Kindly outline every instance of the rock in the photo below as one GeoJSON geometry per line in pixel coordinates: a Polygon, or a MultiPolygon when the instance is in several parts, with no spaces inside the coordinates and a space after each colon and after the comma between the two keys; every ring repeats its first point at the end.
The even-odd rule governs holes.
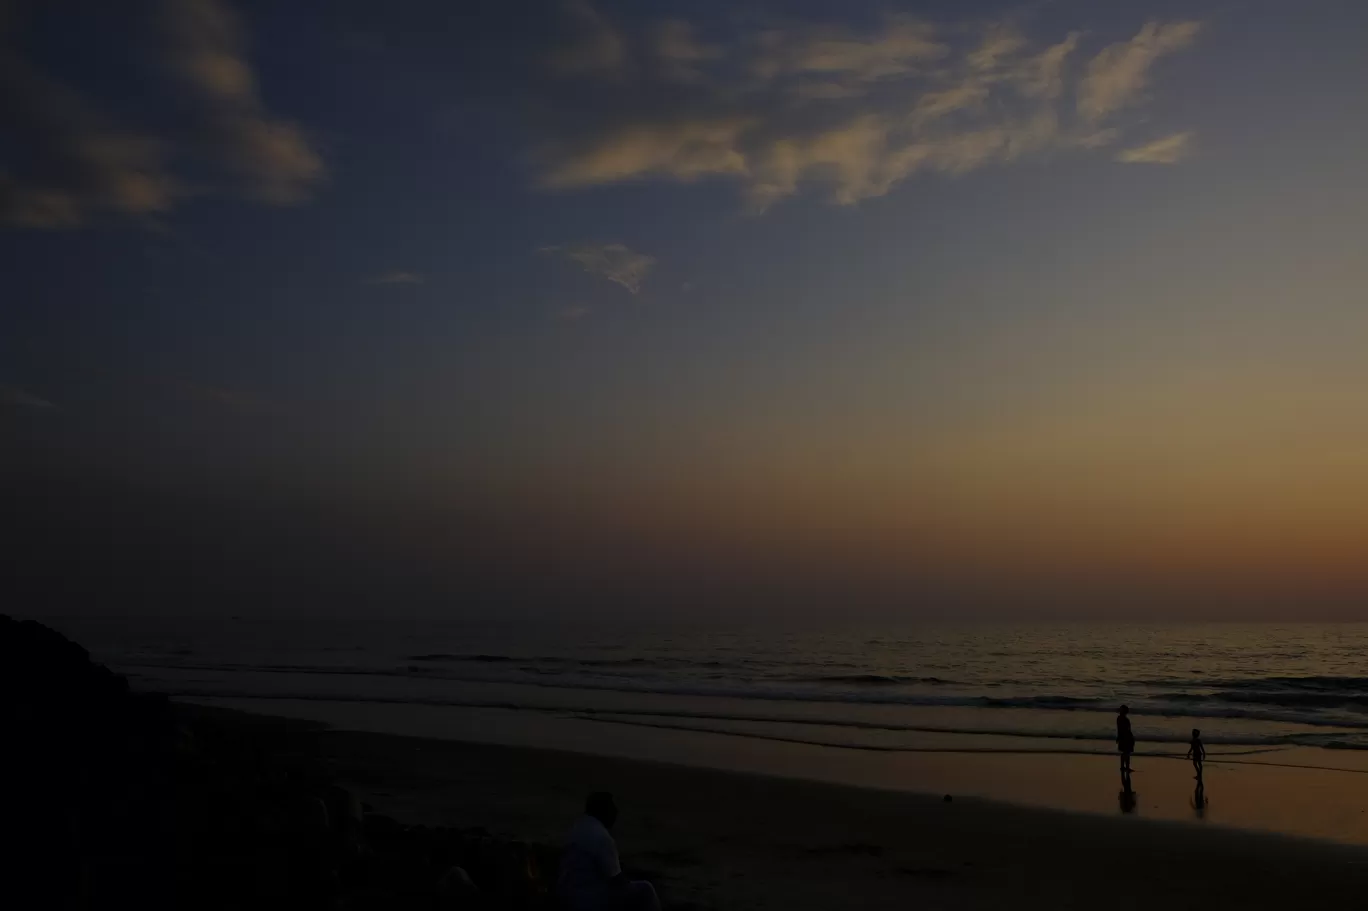
{"type": "Polygon", "coordinates": [[[5,719],[9,779],[23,784],[10,795],[6,823],[35,853],[32,864],[22,853],[8,858],[13,881],[6,891],[23,895],[31,885],[41,888],[47,905],[116,907],[131,903],[135,894],[150,896],[163,882],[141,882],[135,872],[150,865],[153,855],[170,849],[169,783],[175,737],[165,698],[130,694],[126,679],[93,662],[85,649],[44,625],[0,615],[0,713],[5,719]]]}

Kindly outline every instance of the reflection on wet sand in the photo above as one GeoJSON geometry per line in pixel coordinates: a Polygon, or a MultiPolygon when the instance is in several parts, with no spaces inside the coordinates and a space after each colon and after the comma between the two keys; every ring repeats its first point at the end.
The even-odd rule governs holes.
{"type": "Polygon", "coordinates": [[[1131,777],[1132,771],[1129,764],[1129,751],[1123,749],[1120,769],[1122,790],[1118,794],[1119,808],[1124,815],[1135,811],[1137,800],[1137,796],[1133,789],[1131,777]]]}

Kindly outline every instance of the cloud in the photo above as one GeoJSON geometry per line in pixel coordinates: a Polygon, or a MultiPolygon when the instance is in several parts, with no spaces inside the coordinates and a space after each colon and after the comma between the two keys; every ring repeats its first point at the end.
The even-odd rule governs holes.
{"type": "Polygon", "coordinates": [[[972,70],[985,72],[997,69],[1001,62],[1010,58],[1027,45],[1026,39],[1013,29],[1001,26],[991,28],[978,48],[967,54],[966,60],[972,70]]]}
{"type": "Polygon", "coordinates": [[[578,149],[564,148],[552,151],[550,157],[557,160],[543,175],[541,185],[551,188],[563,188],[608,183],[658,174],[685,181],[716,174],[741,174],[746,172],[745,156],[738,148],[739,136],[753,121],[724,119],[712,121],[628,124],[615,131],[592,137],[578,149]]]}
{"type": "Polygon", "coordinates": [[[888,138],[886,126],[877,118],[869,116],[808,138],[777,141],[756,163],[753,169],[754,177],[748,191],[750,202],[758,209],[764,209],[776,200],[794,193],[803,175],[814,169],[825,169],[835,185],[835,199],[839,202],[852,202],[866,196],[878,195],[892,177],[883,173],[888,138]]]}
{"type": "Polygon", "coordinates": [[[1086,149],[1094,149],[1101,148],[1114,143],[1120,138],[1120,130],[1116,128],[1105,128],[1083,133],[1078,136],[1076,141],[1079,146],[1086,149]]]}
{"type": "Polygon", "coordinates": [[[1193,133],[1189,131],[1173,134],[1136,147],[1122,150],[1116,155],[1116,160],[1127,163],[1173,164],[1183,159],[1187,155],[1193,133]]]}
{"type": "Polygon", "coordinates": [[[911,115],[914,119],[923,122],[946,116],[960,110],[974,108],[987,100],[991,91],[990,84],[976,80],[970,80],[955,86],[940,90],[927,91],[918,98],[911,115]]]}
{"type": "Polygon", "coordinates": [[[829,27],[807,28],[794,33],[774,28],[758,35],[761,52],[752,65],[752,71],[762,79],[773,79],[784,75],[801,74],[839,75],[867,82],[907,75],[949,53],[949,48],[935,39],[934,27],[911,17],[897,15],[886,18],[882,28],[871,34],[861,34],[829,27]]]}
{"type": "Polygon", "coordinates": [[[166,170],[164,144],[150,137],[121,127],[95,111],[77,92],[54,81],[14,53],[0,47],[0,115],[14,144],[7,151],[29,166],[22,178],[0,167],[0,221],[21,227],[54,228],[77,226],[99,211],[131,216],[150,216],[170,210],[180,193],[179,183],[166,170]]]}
{"type": "Polygon", "coordinates": [[[182,389],[190,398],[234,414],[250,417],[277,415],[284,410],[276,404],[239,390],[216,386],[209,386],[192,383],[180,384],[182,389]]]}
{"type": "MultiPolygon", "coordinates": [[[[276,205],[304,201],[324,175],[324,163],[295,124],[269,117],[259,96],[253,72],[244,55],[244,37],[233,13],[215,0],[157,0],[157,34],[175,87],[193,100],[174,122],[160,123],[157,130],[128,126],[115,111],[96,108],[87,94],[40,69],[7,43],[9,31],[0,31],[0,121],[6,124],[6,141],[0,149],[0,223],[29,228],[72,228],[104,215],[151,219],[165,214],[204,188],[182,178],[173,168],[208,161],[232,177],[236,188],[255,200],[276,205]]],[[[157,97],[167,71],[159,71],[163,79],[139,85],[139,96],[157,97]]],[[[108,36],[112,47],[136,48],[135,34],[108,36]]],[[[141,19],[131,16],[126,19],[135,33],[141,19]]]]}
{"type": "Polygon", "coordinates": [[[243,33],[234,13],[216,0],[164,0],[164,23],[170,38],[168,61],[187,91],[198,98],[201,139],[249,195],[267,204],[287,205],[305,201],[325,175],[325,166],[296,123],[270,118],[260,98],[253,73],[245,57],[243,33]]]}
{"type": "Polygon", "coordinates": [[[696,82],[704,78],[701,65],[722,57],[724,52],[720,46],[702,44],[697,39],[692,24],[682,20],[668,20],[657,25],[654,31],[654,51],[666,78],[679,82],[687,83],[696,82]]]}
{"type": "Polygon", "coordinates": [[[645,32],[639,52],[631,34],[620,33],[629,56],[656,59],[662,65],[637,71],[617,92],[605,93],[591,84],[568,78],[555,85],[553,110],[541,124],[548,134],[532,158],[542,188],[571,189],[653,179],[689,182],[718,177],[737,181],[751,210],[761,211],[812,186],[834,203],[847,205],[882,195],[920,173],[958,174],[1057,152],[1085,153],[1119,141],[1127,125],[1120,113],[1141,102],[1153,62],[1192,43],[1198,23],[1147,23],[1133,39],[1101,49],[1085,67],[1071,66],[1084,42],[1084,33],[1074,30],[1041,42],[1009,26],[936,25],[904,16],[890,16],[863,30],[803,24],[741,32],[703,54],[689,23],[674,19],[645,32]],[[670,62],[685,64],[687,72],[671,69],[670,62]]]}
{"type": "Polygon", "coordinates": [[[617,74],[624,68],[627,62],[626,41],[620,32],[587,0],[569,0],[563,5],[566,14],[576,25],[577,39],[572,44],[554,53],[549,62],[554,70],[564,75],[586,74],[617,74]]]}
{"type": "Polygon", "coordinates": [[[17,408],[29,410],[49,410],[58,407],[52,402],[15,386],[0,384],[0,403],[17,408]]]}
{"type": "Polygon", "coordinates": [[[550,246],[541,248],[539,252],[557,255],[578,264],[588,273],[602,277],[623,287],[633,294],[638,293],[644,280],[657,261],[655,257],[634,251],[620,243],[602,245],[590,245],[550,246]]]}
{"type": "Polygon", "coordinates": [[[1148,83],[1149,71],[1156,60],[1190,45],[1200,29],[1200,23],[1187,21],[1164,24],[1152,21],[1145,24],[1137,35],[1129,41],[1112,44],[1093,58],[1079,87],[1077,105],[1079,114],[1088,121],[1096,121],[1138,101],[1148,83]]]}
{"type": "Polygon", "coordinates": [[[556,314],[557,318],[566,321],[574,321],[579,320],[585,317],[591,312],[589,307],[582,306],[567,306],[558,310],[556,314]]]}
{"type": "Polygon", "coordinates": [[[1054,99],[1062,93],[1064,85],[1063,73],[1066,62],[1078,45],[1082,37],[1081,32],[1071,32],[1061,41],[1047,48],[1039,54],[1025,61],[1018,72],[1019,90],[1029,98],[1054,99]]]}
{"type": "Polygon", "coordinates": [[[370,280],[370,284],[389,285],[404,284],[411,285],[422,284],[425,280],[424,274],[408,271],[392,271],[375,277],[370,280]]]}

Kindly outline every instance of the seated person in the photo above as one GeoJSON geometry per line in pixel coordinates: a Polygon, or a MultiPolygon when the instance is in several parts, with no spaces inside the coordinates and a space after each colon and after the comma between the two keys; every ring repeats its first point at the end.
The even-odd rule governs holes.
{"type": "Polygon", "coordinates": [[[659,911],[660,905],[654,889],[649,882],[628,880],[622,872],[615,842],[610,832],[618,816],[617,808],[611,794],[600,792],[590,795],[586,801],[585,812],[575,823],[570,833],[562,861],[557,890],[568,911],[659,911]]]}

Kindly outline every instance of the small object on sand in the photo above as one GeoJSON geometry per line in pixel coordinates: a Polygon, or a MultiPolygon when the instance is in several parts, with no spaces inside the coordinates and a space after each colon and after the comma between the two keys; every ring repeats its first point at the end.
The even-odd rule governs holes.
{"type": "Polygon", "coordinates": [[[953,801],[953,797],[949,794],[945,794],[942,801],[948,803],[953,801]]]}

